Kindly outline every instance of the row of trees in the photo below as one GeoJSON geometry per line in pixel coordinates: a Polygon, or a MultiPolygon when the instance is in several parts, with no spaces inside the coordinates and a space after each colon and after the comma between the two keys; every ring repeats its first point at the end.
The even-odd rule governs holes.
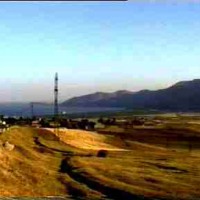
{"type": "Polygon", "coordinates": [[[53,118],[38,118],[38,119],[34,117],[35,118],[21,117],[17,118],[13,117],[4,118],[2,115],[0,118],[0,120],[7,122],[5,123],[11,126],[14,125],[34,125],[44,127],[54,127],[55,125],[55,120],[57,124],[56,126],[69,128],[70,129],[76,129],[89,130],[93,130],[95,129],[95,125],[96,123],[87,119],[76,120],[61,118],[56,120],[53,118]]]}
{"type": "Polygon", "coordinates": [[[145,121],[145,119],[143,118],[139,118],[135,117],[132,119],[125,120],[123,121],[119,121],[115,119],[117,118],[106,118],[108,119],[100,118],[99,117],[98,122],[105,125],[116,125],[121,126],[119,125],[123,126],[123,125],[125,126],[132,125],[130,126],[135,125],[143,125],[145,121]]]}
{"type": "MultiPolygon", "coordinates": [[[[89,119],[83,119],[79,121],[78,120],[66,119],[61,119],[57,120],[57,126],[62,127],[64,127],[70,129],[75,129],[90,130],[94,130],[95,128],[95,124],[97,123],[87,120],[89,119]]],[[[42,127],[51,127],[52,125],[51,120],[48,120],[44,118],[42,119],[41,119],[40,123],[42,127]]]]}

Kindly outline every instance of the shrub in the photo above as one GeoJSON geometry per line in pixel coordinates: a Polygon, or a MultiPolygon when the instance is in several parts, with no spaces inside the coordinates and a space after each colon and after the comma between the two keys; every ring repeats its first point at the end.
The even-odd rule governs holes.
{"type": "Polygon", "coordinates": [[[106,150],[99,150],[97,153],[97,157],[107,157],[108,153],[108,151],[106,150]]]}

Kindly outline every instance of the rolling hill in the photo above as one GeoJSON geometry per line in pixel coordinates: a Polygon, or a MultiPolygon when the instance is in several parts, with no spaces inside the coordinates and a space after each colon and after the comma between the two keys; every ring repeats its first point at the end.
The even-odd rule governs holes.
{"type": "Polygon", "coordinates": [[[116,107],[138,109],[152,109],[172,111],[200,111],[200,79],[195,79],[190,81],[182,81],[175,84],[167,88],[153,91],[149,90],[142,90],[137,92],[133,92],[124,90],[111,93],[107,93],[99,92],[92,94],[72,98],[66,101],[61,104],[62,106],[87,107],[116,107]]]}

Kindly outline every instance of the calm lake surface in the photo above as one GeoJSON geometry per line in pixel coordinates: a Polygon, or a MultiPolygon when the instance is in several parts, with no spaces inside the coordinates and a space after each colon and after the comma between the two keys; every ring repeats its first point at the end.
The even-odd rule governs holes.
{"type": "MultiPolygon", "coordinates": [[[[11,116],[24,116],[26,117],[31,116],[31,107],[29,103],[0,103],[0,115],[11,116]]],[[[67,107],[59,106],[59,113],[67,112],[66,113],[66,114],[85,113],[96,112],[117,111],[124,110],[121,108],[110,108],[90,107],[67,107]]],[[[54,106],[52,105],[43,105],[35,104],[33,107],[34,114],[35,116],[52,115],[54,111],[54,106]]]]}

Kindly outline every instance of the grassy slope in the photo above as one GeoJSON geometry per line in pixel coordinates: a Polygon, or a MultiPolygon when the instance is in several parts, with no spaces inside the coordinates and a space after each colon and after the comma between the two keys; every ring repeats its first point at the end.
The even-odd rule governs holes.
{"type": "MultiPolygon", "coordinates": [[[[160,147],[159,141],[166,137],[166,132],[158,132],[142,130],[132,130],[133,132],[127,132],[123,130],[117,131],[108,131],[112,136],[107,140],[111,145],[115,145],[121,148],[126,148],[132,151],[122,152],[109,151],[107,158],[99,158],[95,156],[87,157],[88,154],[92,155],[97,152],[92,151],[77,149],[60,142],[56,136],[45,130],[38,130],[30,128],[14,127],[9,131],[0,135],[0,141],[8,141],[16,145],[15,149],[11,152],[1,149],[0,154],[0,195],[9,196],[39,196],[64,195],[68,194],[76,198],[79,196],[89,199],[100,199],[105,194],[109,196],[112,192],[120,192],[115,196],[110,195],[116,199],[122,199],[119,194],[131,194],[131,200],[134,195],[140,196],[173,199],[185,199],[200,198],[199,183],[200,185],[200,153],[198,149],[192,152],[180,147],[182,144],[177,146],[176,150],[160,147]],[[67,160],[64,164],[64,173],[61,172],[61,163],[67,156],[67,160]],[[137,140],[142,137],[142,141],[137,140]],[[150,144],[146,144],[150,140],[150,144]],[[37,141],[34,140],[37,136],[37,141]]],[[[177,145],[181,135],[177,137],[170,137],[177,145]]],[[[193,132],[184,132],[184,134],[194,136],[193,132]]],[[[198,138],[198,130],[195,133],[198,138]]],[[[182,128],[178,131],[183,131],[182,128]]]]}
{"type": "Polygon", "coordinates": [[[200,148],[200,135],[197,127],[194,132],[194,127],[186,127],[180,126],[172,127],[171,125],[170,129],[165,129],[167,128],[150,130],[141,128],[139,129],[125,130],[119,129],[117,132],[115,127],[113,130],[105,131],[106,134],[112,135],[112,139],[107,140],[111,143],[123,148],[127,148],[133,151],[128,152],[110,152],[108,158],[73,158],[69,164],[74,167],[74,173],[76,173],[87,179],[97,182],[112,188],[122,189],[133,194],[142,195],[150,197],[173,199],[189,199],[200,198],[199,183],[200,185],[200,152],[198,148],[200,148]],[[195,143],[195,148],[191,152],[188,147],[188,140],[195,137],[195,141],[191,140],[192,143],[195,143]],[[147,144],[149,140],[151,144],[147,144]],[[169,144],[165,144],[167,140],[169,144]]]}
{"type": "Polygon", "coordinates": [[[134,152],[118,153],[112,153],[106,158],[73,158],[70,164],[75,167],[75,173],[81,174],[88,179],[94,180],[113,188],[123,189],[124,190],[131,193],[148,197],[166,197],[169,199],[175,198],[180,199],[188,199],[196,197],[200,197],[199,185],[200,183],[199,177],[200,177],[200,156],[191,156],[186,153],[177,152],[153,148],[135,143],[133,146],[134,152]]]}
{"type": "MultiPolygon", "coordinates": [[[[194,148],[199,148],[200,140],[200,125],[194,125],[182,123],[179,122],[179,123],[172,124],[174,123],[168,123],[161,126],[153,127],[146,127],[140,126],[142,127],[127,128],[129,129],[119,128],[114,126],[110,126],[103,129],[100,129],[99,132],[105,135],[111,135],[115,137],[115,138],[119,138],[127,141],[128,144],[131,141],[135,141],[166,147],[166,148],[173,147],[177,148],[179,147],[183,149],[184,148],[187,150],[191,146],[194,148]]],[[[122,145],[120,144],[119,148],[122,145]]]]}
{"type": "Polygon", "coordinates": [[[49,130],[50,131],[59,137],[61,141],[70,146],[72,146],[78,149],[83,149],[87,151],[90,150],[96,151],[102,149],[119,151],[124,150],[114,147],[116,146],[106,143],[107,137],[103,135],[97,134],[96,132],[80,130],[68,129],[64,129],[60,128],[59,131],[55,132],[54,129],[50,128],[47,129],[43,129],[45,130],[49,130]]]}
{"type": "Polygon", "coordinates": [[[1,185],[0,194],[8,196],[35,196],[36,193],[39,197],[47,194],[51,195],[64,194],[66,193],[65,187],[58,181],[56,181],[56,177],[58,177],[59,158],[53,156],[48,154],[42,154],[38,152],[38,149],[33,149],[37,147],[36,146],[33,140],[33,136],[35,136],[35,132],[30,129],[26,128],[13,128],[8,132],[3,134],[0,138],[3,141],[8,141],[16,146],[14,150],[10,152],[2,150],[1,158],[0,181],[1,185]]]}
{"type": "MultiPolygon", "coordinates": [[[[1,147],[0,156],[0,185],[1,183],[0,192],[0,196],[45,196],[66,195],[68,194],[76,197],[80,195],[83,196],[95,197],[101,196],[96,192],[95,192],[73,180],[66,174],[60,173],[60,168],[62,160],[65,157],[62,152],[70,152],[77,153],[76,150],[63,144],[53,135],[47,131],[41,133],[34,129],[30,128],[16,127],[12,127],[9,131],[4,133],[0,136],[0,140],[3,142],[8,141],[16,146],[13,151],[7,151],[1,147]],[[38,137],[40,141],[45,142],[51,146],[50,148],[54,148],[54,151],[48,148],[44,148],[37,145],[34,141],[34,137],[38,137]],[[59,151],[55,151],[56,148],[59,151]]],[[[78,153],[80,153],[79,149],[78,153]]]]}

